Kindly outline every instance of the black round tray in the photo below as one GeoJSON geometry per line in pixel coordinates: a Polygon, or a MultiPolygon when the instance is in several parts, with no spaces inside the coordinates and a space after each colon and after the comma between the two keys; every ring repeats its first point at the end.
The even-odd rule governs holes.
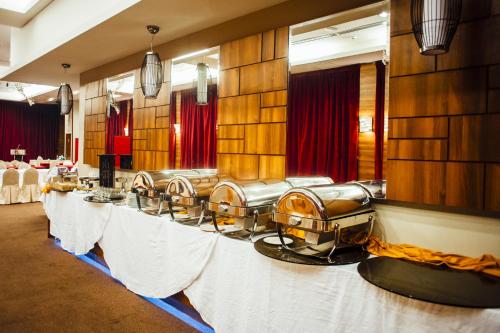
{"type": "MultiPolygon", "coordinates": [[[[260,253],[266,256],[277,260],[289,262],[297,264],[314,265],[343,265],[356,263],[369,257],[369,253],[363,250],[363,248],[359,246],[336,250],[333,262],[318,257],[302,255],[294,252],[282,247],[282,245],[278,245],[270,244],[265,242],[265,236],[254,243],[254,248],[260,253]]],[[[296,239],[293,237],[287,234],[286,238],[291,238],[295,243],[296,239]]],[[[292,247],[293,243],[288,246],[292,247]]],[[[276,235],[271,237],[277,237],[276,235]]]]}
{"type": "Polygon", "coordinates": [[[100,198],[99,198],[94,195],[90,195],[85,197],[84,196],[84,201],[95,203],[110,203],[117,202],[121,200],[123,200],[123,198],[112,199],[100,198]]]}
{"type": "Polygon", "coordinates": [[[440,304],[465,307],[486,308],[500,308],[500,279],[481,273],[470,271],[454,270],[442,265],[438,266],[385,257],[376,257],[365,260],[358,265],[358,271],[363,278],[374,285],[394,293],[416,299],[440,304]]]}

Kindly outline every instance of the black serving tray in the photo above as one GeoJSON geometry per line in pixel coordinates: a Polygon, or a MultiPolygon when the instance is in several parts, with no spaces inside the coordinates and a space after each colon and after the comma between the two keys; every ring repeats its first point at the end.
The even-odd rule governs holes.
{"type": "Polygon", "coordinates": [[[96,203],[110,203],[117,202],[123,200],[123,198],[110,199],[104,198],[98,198],[98,197],[94,195],[90,195],[85,197],[84,196],[84,201],[96,203]]]}
{"type": "Polygon", "coordinates": [[[444,265],[438,266],[385,257],[375,257],[363,261],[358,266],[358,271],[362,277],[372,284],[389,291],[407,297],[440,304],[465,307],[484,308],[500,308],[500,279],[483,273],[451,269],[444,265]]]}
{"type": "MultiPolygon", "coordinates": [[[[339,249],[334,254],[332,263],[325,259],[313,256],[302,255],[289,250],[280,245],[269,244],[264,240],[268,237],[263,237],[254,243],[254,248],[260,253],[266,256],[277,260],[289,262],[297,264],[314,265],[323,265],[327,266],[332,265],[343,265],[356,263],[369,257],[369,253],[363,250],[361,246],[339,249]]],[[[293,243],[287,246],[292,247],[297,243],[301,243],[301,240],[287,234],[285,237],[293,240],[293,243]]],[[[270,237],[278,237],[276,234],[270,237]]]]}

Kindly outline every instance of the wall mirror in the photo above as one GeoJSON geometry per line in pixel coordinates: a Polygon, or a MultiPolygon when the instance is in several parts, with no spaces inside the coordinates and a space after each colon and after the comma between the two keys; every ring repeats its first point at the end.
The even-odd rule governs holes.
{"type": "Polygon", "coordinates": [[[388,84],[389,20],[389,2],[382,2],[376,4],[298,24],[290,27],[289,46],[289,58],[290,64],[287,119],[287,175],[322,175],[329,176],[337,182],[356,180],[366,180],[385,179],[385,165],[387,145],[388,84]]]}
{"type": "Polygon", "coordinates": [[[106,117],[105,136],[105,154],[116,154],[115,168],[123,169],[132,169],[133,115],[134,72],[126,72],[106,79],[106,96],[105,113],[106,117]]]}
{"type": "Polygon", "coordinates": [[[171,133],[170,151],[171,167],[179,169],[204,168],[216,168],[216,136],[218,95],[217,88],[219,69],[219,47],[214,47],[172,59],[171,79],[172,91],[170,102],[170,128],[174,130],[175,136],[171,133]]]}

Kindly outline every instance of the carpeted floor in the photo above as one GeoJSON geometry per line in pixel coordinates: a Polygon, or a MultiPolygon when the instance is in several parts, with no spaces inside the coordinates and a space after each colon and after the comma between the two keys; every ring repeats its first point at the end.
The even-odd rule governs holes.
{"type": "Polygon", "coordinates": [[[195,330],[134,294],[106,275],[57,247],[47,237],[47,219],[40,203],[0,206],[0,332],[185,332],[194,332],[195,330]]]}

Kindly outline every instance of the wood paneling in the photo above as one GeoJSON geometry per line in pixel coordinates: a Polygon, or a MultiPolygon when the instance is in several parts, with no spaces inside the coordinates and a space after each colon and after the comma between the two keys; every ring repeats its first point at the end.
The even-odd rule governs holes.
{"type": "MultiPolygon", "coordinates": [[[[435,67],[435,61],[434,56],[424,56],[420,55],[418,46],[413,35],[411,34],[407,34],[405,35],[396,36],[391,38],[391,54],[390,75],[395,76],[412,74],[430,72],[434,71],[435,67]]],[[[392,14],[391,17],[395,18],[392,14]]]]}
{"type": "Polygon", "coordinates": [[[224,98],[220,98],[218,102],[218,124],[234,124],[255,123],[259,123],[260,101],[260,94],[254,94],[252,95],[247,95],[224,98]]]}
{"type": "MultiPolygon", "coordinates": [[[[375,116],[376,90],[376,69],[375,64],[371,63],[372,64],[362,64],[360,68],[360,83],[359,106],[359,117],[371,117],[374,122],[375,116]]],[[[358,133],[358,179],[363,180],[375,179],[375,137],[374,132],[358,133]]]]}
{"type": "Polygon", "coordinates": [[[272,91],[277,90],[282,90],[287,88],[288,68],[288,63],[286,58],[264,62],[252,65],[246,66],[240,68],[240,94],[248,94],[272,91]]]}
{"type": "Polygon", "coordinates": [[[446,165],[446,186],[445,205],[483,209],[484,164],[476,163],[458,163],[448,162],[446,165]]]}
{"type": "Polygon", "coordinates": [[[486,80],[486,71],[480,68],[468,69],[469,70],[440,72],[430,74],[391,78],[390,87],[390,117],[406,117],[440,115],[448,115],[478,113],[486,112],[486,92],[485,88],[486,80]]]}
{"type": "Polygon", "coordinates": [[[276,91],[264,93],[261,94],[261,107],[285,106],[287,105],[287,90],[284,90],[280,91],[276,91]]]}
{"type": "Polygon", "coordinates": [[[499,113],[500,111],[500,89],[493,89],[488,91],[488,108],[487,112],[490,113],[499,113]]]}
{"type": "Polygon", "coordinates": [[[286,57],[288,57],[289,35],[289,28],[287,27],[281,27],[283,28],[276,29],[276,44],[275,51],[276,55],[275,57],[276,59],[286,57]]]}
{"type": "Polygon", "coordinates": [[[447,160],[447,140],[443,139],[399,139],[395,140],[390,140],[388,155],[388,159],[411,160],[440,160],[442,161],[447,160]]]}
{"type": "Polygon", "coordinates": [[[392,12],[396,12],[400,15],[398,17],[394,17],[390,20],[391,36],[394,36],[402,34],[410,33],[412,30],[411,23],[410,14],[409,10],[407,10],[410,6],[410,0],[391,0],[391,4],[390,2],[392,12]]]}
{"type": "Polygon", "coordinates": [[[389,119],[389,138],[448,138],[448,117],[426,117],[424,118],[411,118],[389,119]]]}
{"type": "Polygon", "coordinates": [[[387,175],[387,197],[399,200],[420,203],[442,205],[445,201],[445,180],[446,162],[440,162],[407,161],[393,160],[388,160],[387,164],[388,168],[387,175]]]}
{"type": "Polygon", "coordinates": [[[85,94],[81,97],[85,99],[84,135],[83,146],[84,152],[84,163],[91,165],[93,167],[98,167],[99,163],[98,154],[105,154],[105,127],[106,115],[105,117],[106,103],[105,91],[106,83],[104,79],[99,81],[93,82],[85,86],[85,94]]]}
{"type": "Polygon", "coordinates": [[[274,29],[266,32],[265,31],[262,35],[262,61],[266,61],[274,59],[275,53],[275,33],[274,29]]]}
{"type": "Polygon", "coordinates": [[[485,183],[485,209],[493,211],[500,211],[500,164],[486,164],[485,183]]]}
{"type": "Polygon", "coordinates": [[[478,116],[468,116],[454,117],[450,119],[450,160],[500,162],[500,151],[499,147],[500,137],[500,114],[489,114],[478,116]]]}
{"type": "Polygon", "coordinates": [[[488,83],[488,87],[491,88],[500,88],[500,65],[495,65],[493,66],[489,66],[488,83]]]}
{"type": "Polygon", "coordinates": [[[287,118],[286,114],[287,108],[283,106],[284,107],[276,107],[262,108],[260,114],[260,122],[286,122],[287,118]]]}
{"type": "Polygon", "coordinates": [[[231,96],[236,96],[239,94],[240,84],[240,80],[239,75],[240,69],[238,68],[228,70],[220,71],[219,85],[219,89],[218,93],[220,98],[231,96]]]}
{"type": "Polygon", "coordinates": [[[217,166],[219,171],[238,179],[281,178],[285,177],[286,117],[288,70],[288,27],[269,31],[239,40],[226,43],[221,47],[221,68],[226,70],[221,71],[220,78],[218,113],[218,123],[217,166]],[[246,56],[242,57],[242,50],[246,50],[246,56]]]}
{"type": "Polygon", "coordinates": [[[438,70],[443,70],[473,66],[496,64],[500,63],[500,39],[490,37],[500,35],[500,16],[493,16],[483,20],[478,20],[460,24],[455,35],[448,53],[441,55],[437,57],[437,64],[438,70]]]}

